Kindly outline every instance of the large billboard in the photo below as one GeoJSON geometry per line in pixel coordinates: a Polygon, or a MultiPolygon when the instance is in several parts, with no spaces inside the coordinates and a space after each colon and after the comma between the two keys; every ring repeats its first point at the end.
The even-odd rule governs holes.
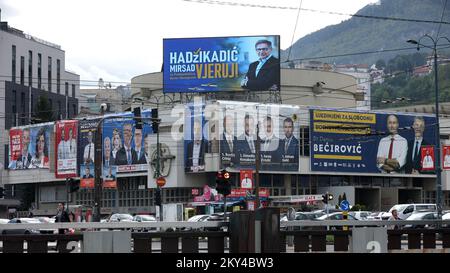
{"type": "MultiPolygon", "coordinates": [[[[113,118],[108,118],[103,121],[102,140],[102,173],[104,179],[114,180],[116,175],[122,173],[137,172],[148,171],[149,157],[147,153],[150,139],[149,135],[153,132],[148,119],[144,121],[143,129],[136,129],[132,113],[127,113],[113,118]]],[[[147,118],[151,118],[151,111],[142,111],[141,117],[147,118]]]]}
{"type": "Polygon", "coordinates": [[[55,124],[55,141],[56,177],[58,178],[73,177],[77,177],[77,147],[78,125],[78,121],[74,120],[69,120],[65,121],[57,121],[55,124]]]}
{"type": "Polygon", "coordinates": [[[429,174],[434,171],[423,170],[423,147],[435,146],[436,118],[429,115],[413,115],[398,113],[383,113],[355,112],[326,109],[310,109],[311,154],[310,158],[311,171],[332,172],[379,173],[397,174],[401,173],[414,174],[429,174]]]}
{"type": "Polygon", "coordinates": [[[205,172],[205,154],[208,150],[209,138],[204,114],[205,104],[200,100],[186,105],[185,111],[184,138],[185,172],[205,172]]]}
{"type": "Polygon", "coordinates": [[[184,93],[228,91],[266,91],[270,90],[275,91],[280,90],[280,40],[278,35],[266,36],[226,37],[163,39],[163,90],[167,93],[184,93]]]}
{"type": "Polygon", "coordinates": [[[78,122],[79,126],[78,135],[78,159],[79,167],[80,187],[85,188],[94,188],[94,176],[95,172],[94,168],[95,154],[95,138],[98,122],[101,120],[98,118],[94,118],[92,119],[83,119],[78,122]]]}
{"type": "Polygon", "coordinates": [[[10,129],[10,155],[8,168],[12,170],[23,169],[49,168],[50,138],[53,127],[53,124],[49,123],[15,128],[10,129]]]}

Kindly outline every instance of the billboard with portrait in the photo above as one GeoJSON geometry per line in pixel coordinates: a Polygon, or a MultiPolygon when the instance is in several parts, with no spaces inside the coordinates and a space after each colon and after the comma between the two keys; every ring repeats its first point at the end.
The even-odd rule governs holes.
{"type": "MultiPolygon", "coordinates": [[[[78,129],[78,152],[79,176],[82,181],[86,173],[86,165],[89,170],[88,177],[90,174],[94,175],[95,150],[95,146],[94,142],[98,123],[101,120],[99,118],[95,118],[91,119],[83,119],[78,121],[79,128],[78,129]]],[[[92,181],[93,184],[93,178],[92,181]]]]}
{"type": "Polygon", "coordinates": [[[436,117],[429,115],[416,115],[400,113],[384,113],[348,111],[328,109],[310,109],[310,116],[311,152],[310,161],[311,171],[334,172],[381,173],[399,174],[403,173],[410,174],[433,173],[422,169],[423,147],[430,146],[435,146],[435,137],[436,117]]]}
{"type": "Polygon", "coordinates": [[[245,90],[256,91],[280,90],[280,38],[276,35],[268,35],[264,36],[226,37],[163,39],[163,90],[167,93],[173,92],[180,93],[186,92],[190,93],[201,92],[236,91],[241,91],[245,90]]]}
{"type": "Polygon", "coordinates": [[[208,150],[209,143],[208,141],[209,137],[204,114],[205,109],[205,105],[200,99],[200,101],[187,104],[185,108],[185,121],[184,125],[186,129],[184,130],[185,168],[185,172],[205,172],[205,154],[208,150]]]}
{"type": "Polygon", "coordinates": [[[257,142],[256,131],[259,123],[259,146],[261,171],[290,171],[295,172],[299,170],[299,121],[297,117],[299,110],[298,106],[263,104],[231,102],[220,101],[219,111],[218,115],[219,119],[219,147],[221,168],[233,168],[237,170],[244,169],[255,169],[257,142]]]}
{"type": "Polygon", "coordinates": [[[23,169],[38,169],[42,168],[49,169],[50,139],[53,127],[53,123],[43,123],[43,124],[12,128],[10,131],[10,143],[9,164],[8,168],[12,170],[23,169]]]}
{"type": "MultiPolygon", "coordinates": [[[[149,136],[152,132],[152,129],[148,119],[144,121],[143,129],[136,129],[133,113],[123,113],[125,114],[114,115],[114,118],[109,118],[104,120],[102,130],[102,173],[107,175],[117,173],[115,174],[134,172],[143,172],[148,170],[148,166],[150,159],[147,153],[150,139],[149,136]]],[[[151,118],[151,110],[142,111],[141,116],[145,118],[151,118]]]]}
{"type": "Polygon", "coordinates": [[[68,120],[66,121],[57,121],[55,124],[55,147],[56,171],[55,173],[57,178],[73,177],[77,177],[77,147],[78,125],[78,121],[74,120],[68,120]]]}

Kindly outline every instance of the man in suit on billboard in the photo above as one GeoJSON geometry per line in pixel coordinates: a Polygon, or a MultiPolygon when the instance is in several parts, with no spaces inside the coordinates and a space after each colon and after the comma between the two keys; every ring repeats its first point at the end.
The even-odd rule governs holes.
{"type": "Polygon", "coordinates": [[[241,87],[253,91],[265,91],[269,90],[274,91],[280,90],[280,66],[279,59],[275,58],[272,54],[272,43],[267,40],[260,40],[256,42],[255,47],[256,52],[259,58],[258,60],[250,64],[248,71],[245,77],[241,83],[241,87]]]}
{"type": "Polygon", "coordinates": [[[425,128],[425,122],[423,117],[414,117],[413,127],[415,138],[408,141],[407,163],[405,167],[405,172],[408,173],[417,174],[421,172],[421,157],[422,159],[421,148],[425,146],[431,145],[425,140],[424,141],[423,135],[425,128]]]}
{"type": "Polygon", "coordinates": [[[28,129],[23,129],[22,134],[22,151],[21,155],[17,158],[16,163],[16,169],[28,169],[30,166],[32,158],[32,156],[29,152],[30,136],[30,130],[28,129]]]}
{"type": "Polygon", "coordinates": [[[296,162],[298,161],[299,153],[299,142],[293,134],[294,130],[294,123],[292,119],[290,118],[286,118],[283,122],[283,126],[285,137],[281,142],[280,144],[280,148],[282,152],[282,155],[287,156],[293,156],[292,161],[292,162],[296,162]]]}
{"type": "Polygon", "coordinates": [[[244,118],[244,134],[240,135],[238,138],[239,147],[238,148],[240,154],[255,154],[256,150],[255,151],[256,143],[256,136],[254,133],[254,121],[253,117],[248,114],[246,114],[244,118]]]}
{"type": "Polygon", "coordinates": [[[222,160],[225,165],[234,165],[236,162],[237,140],[237,138],[234,133],[234,118],[230,115],[226,115],[223,120],[223,132],[221,136],[220,145],[220,152],[222,155],[222,160]]]}
{"type": "Polygon", "coordinates": [[[132,136],[132,125],[129,123],[125,123],[123,126],[123,133],[124,143],[123,147],[120,148],[116,155],[116,157],[115,161],[116,165],[130,165],[137,161],[137,155],[135,150],[131,148],[132,136]]]}
{"type": "Polygon", "coordinates": [[[147,162],[146,160],[144,148],[142,146],[142,129],[135,128],[134,137],[134,143],[135,145],[134,150],[136,154],[136,158],[134,159],[133,164],[146,164],[147,162]]]}
{"type": "Polygon", "coordinates": [[[204,169],[205,161],[204,157],[206,150],[207,143],[202,136],[202,126],[201,121],[195,119],[193,126],[193,140],[188,142],[187,147],[187,162],[186,162],[188,170],[189,171],[204,169]]]}
{"type": "Polygon", "coordinates": [[[270,117],[272,116],[268,116],[264,119],[263,123],[265,131],[265,135],[262,139],[261,148],[262,155],[269,155],[271,159],[269,163],[280,163],[281,152],[280,145],[280,140],[274,133],[274,128],[273,119],[270,117]]]}

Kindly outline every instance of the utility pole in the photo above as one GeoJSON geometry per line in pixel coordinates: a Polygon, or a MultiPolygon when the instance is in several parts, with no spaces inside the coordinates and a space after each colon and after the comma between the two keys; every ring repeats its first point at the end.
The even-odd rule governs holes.
{"type": "Polygon", "coordinates": [[[256,200],[255,209],[258,209],[260,206],[260,201],[259,190],[260,182],[259,178],[260,162],[261,162],[260,157],[260,146],[259,127],[259,119],[257,118],[256,136],[255,155],[255,198],[256,200]]]}
{"type": "Polygon", "coordinates": [[[101,125],[104,119],[102,118],[98,123],[96,132],[95,137],[95,144],[94,148],[95,154],[94,162],[95,166],[95,173],[94,200],[95,212],[93,218],[94,222],[100,222],[101,218],[101,213],[102,191],[102,181],[101,177],[102,173],[102,145],[102,129],[101,125]]]}

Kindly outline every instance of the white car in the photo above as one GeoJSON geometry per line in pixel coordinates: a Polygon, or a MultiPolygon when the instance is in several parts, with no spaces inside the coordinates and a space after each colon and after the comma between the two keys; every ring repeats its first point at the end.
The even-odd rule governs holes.
{"type": "MultiPolygon", "coordinates": [[[[133,217],[133,222],[157,222],[156,218],[154,216],[148,215],[137,215],[133,217]]],[[[151,230],[155,230],[158,228],[141,228],[137,229],[133,229],[133,231],[142,231],[146,232],[151,230]]]]}
{"type": "Polygon", "coordinates": [[[111,215],[111,216],[108,220],[108,222],[133,222],[133,216],[129,214],[123,214],[118,213],[111,215]]]}
{"type": "MultiPolygon", "coordinates": [[[[437,220],[437,212],[429,211],[427,212],[417,212],[410,215],[406,220],[407,221],[411,221],[430,220],[437,220]]],[[[427,228],[431,226],[428,224],[425,225],[405,225],[404,228],[427,228]]]]}
{"type": "Polygon", "coordinates": [[[1,219],[0,217],[0,224],[6,224],[11,220],[7,219],[1,219]]]}
{"type": "Polygon", "coordinates": [[[369,220],[369,218],[368,218],[371,214],[371,212],[367,211],[352,211],[348,213],[358,220],[369,220]]]}
{"type": "Polygon", "coordinates": [[[383,214],[383,219],[384,221],[386,217],[388,218],[393,215],[392,214],[392,210],[396,209],[398,212],[398,216],[401,220],[405,220],[406,219],[414,213],[412,212],[422,211],[426,211],[424,210],[436,212],[437,208],[436,204],[396,204],[398,205],[394,205],[389,211],[388,214],[383,214]]]}

